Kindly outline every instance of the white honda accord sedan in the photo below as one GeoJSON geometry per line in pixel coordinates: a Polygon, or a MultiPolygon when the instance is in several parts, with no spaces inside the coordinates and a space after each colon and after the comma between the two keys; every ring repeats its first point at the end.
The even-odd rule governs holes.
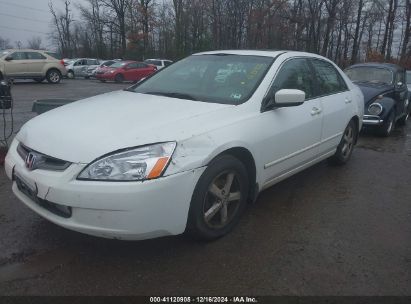
{"type": "Polygon", "coordinates": [[[109,93],[73,103],[38,116],[26,123],[17,135],[9,150],[5,165],[7,175],[13,182],[12,189],[17,198],[39,215],[56,224],[79,232],[102,237],[133,240],[180,234],[186,232],[203,239],[213,239],[225,235],[237,224],[247,202],[253,202],[261,191],[296,173],[325,159],[337,164],[344,164],[349,160],[362,125],[364,103],[362,93],[333,62],[318,55],[291,51],[215,51],[192,55],[166,68],[126,90],[109,93]]]}

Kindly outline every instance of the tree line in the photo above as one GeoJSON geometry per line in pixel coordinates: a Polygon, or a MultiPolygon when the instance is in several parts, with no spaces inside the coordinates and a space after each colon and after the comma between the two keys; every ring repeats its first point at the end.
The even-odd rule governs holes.
{"type": "Polygon", "coordinates": [[[62,0],[64,4],[64,10],[57,11],[50,0],[49,7],[52,18],[52,26],[51,39],[65,57],[126,58],[140,60],[151,57],[162,57],[172,59],[178,59],[193,53],[207,50],[226,49],[284,49],[314,52],[325,56],[344,66],[360,61],[396,61],[411,68],[411,0],[85,0],[77,7],[69,0],[62,0]]]}

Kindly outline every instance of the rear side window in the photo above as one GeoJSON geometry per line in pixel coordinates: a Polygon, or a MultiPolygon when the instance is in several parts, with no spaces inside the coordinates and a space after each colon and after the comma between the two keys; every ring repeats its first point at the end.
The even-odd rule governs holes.
{"type": "Polygon", "coordinates": [[[99,65],[99,62],[96,60],[92,59],[90,60],[91,59],[87,60],[87,65],[99,65]]]}
{"type": "Polygon", "coordinates": [[[296,58],[285,62],[279,71],[275,79],[271,89],[271,95],[273,95],[280,90],[285,89],[297,89],[305,92],[306,96],[306,100],[314,97],[314,83],[311,70],[306,59],[302,58],[296,58]]]}
{"type": "Polygon", "coordinates": [[[165,66],[168,66],[172,64],[172,62],[170,61],[164,61],[165,66]]]}
{"type": "Polygon", "coordinates": [[[57,53],[51,52],[45,52],[46,54],[54,58],[54,59],[61,60],[63,59],[61,55],[57,53]]]}
{"type": "Polygon", "coordinates": [[[37,52],[26,52],[27,59],[32,60],[43,60],[47,58],[41,54],[37,52]]]}
{"type": "Polygon", "coordinates": [[[341,92],[348,90],[347,86],[345,82],[339,72],[335,69],[333,65],[328,62],[318,59],[312,59],[311,62],[314,68],[314,70],[318,83],[316,95],[319,96],[324,96],[341,92]]]}

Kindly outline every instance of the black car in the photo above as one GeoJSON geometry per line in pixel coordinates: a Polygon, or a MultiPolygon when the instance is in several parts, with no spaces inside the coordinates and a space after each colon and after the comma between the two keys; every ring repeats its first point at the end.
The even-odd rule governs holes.
{"type": "Polygon", "coordinates": [[[363,124],[365,128],[375,128],[382,136],[389,136],[397,123],[403,126],[406,122],[410,111],[410,106],[408,98],[408,92],[406,80],[406,70],[397,65],[385,63],[365,63],[351,66],[344,71],[348,76],[361,90],[364,96],[365,108],[364,113],[363,124]]]}

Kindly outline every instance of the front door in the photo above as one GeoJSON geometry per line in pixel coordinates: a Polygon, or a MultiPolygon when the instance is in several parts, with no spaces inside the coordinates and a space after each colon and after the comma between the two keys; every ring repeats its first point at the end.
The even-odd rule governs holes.
{"type": "Polygon", "coordinates": [[[306,92],[306,99],[303,105],[290,107],[284,107],[271,110],[262,113],[259,118],[259,124],[262,135],[263,142],[259,143],[260,158],[264,163],[264,174],[263,179],[266,184],[280,178],[286,174],[295,170],[318,157],[322,126],[322,111],[320,99],[315,98],[314,80],[312,76],[312,72],[306,58],[293,58],[286,61],[280,69],[274,81],[269,94],[275,97],[275,93],[282,89],[297,89],[306,92]]]}

